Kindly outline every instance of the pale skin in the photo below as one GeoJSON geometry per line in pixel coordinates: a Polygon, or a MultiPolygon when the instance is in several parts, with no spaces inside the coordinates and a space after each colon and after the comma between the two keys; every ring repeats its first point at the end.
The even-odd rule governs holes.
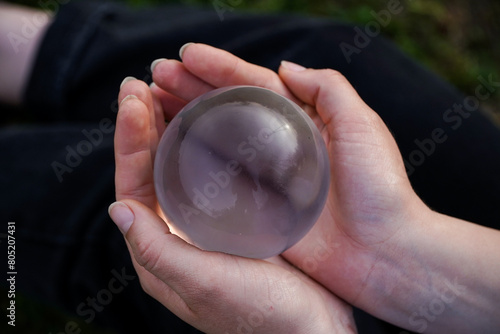
{"type": "Polygon", "coordinates": [[[144,82],[133,80],[125,83],[120,92],[120,105],[115,142],[116,172],[116,197],[121,202],[110,207],[110,214],[116,221],[125,223],[120,228],[125,233],[128,246],[142,285],[145,290],[182,319],[206,333],[233,333],[252,330],[258,333],[356,333],[351,307],[312,279],[295,268],[282,257],[275,257],[266,261],[243,258],[220,253],[202,251],[190,245],[171,233],[159,211],[153,184],[152,163],[159,136],[165,127],[164,118],[170,118],[185,103],[157,87],[149,88],[144,82]],[[124,205],[130,210],[123,212],[124,205]]]}
{"type": "MultiPolygon", "coordinates": [[[[319,321],[324,322],[326,331],[354,332],[351,311],[341,299],[378,317],[412,331],[467,333],[476,332],[491,333],[500,326],[497,303],[500,298],[500,266],[497,256],[500,246],[500,232],[434,212],[427,207],[413,191],[406,175],[402,159],[392,136],[380,118],[360,98],[342,75],[332,70],[305,69],[285,62],[277,73],[245,62],[226,52],[201,44],[191,44],[183,50],[183,61],[167,60],[157,63],[153,73],[155,84],[150,88],[136,80],[126,81],[120,93],[120,100],[133,94],[121,104],[117,127],[117,198],[124,201],[132,211],[138,210],[143,219],[135,219],[126,237],[145,289],[188,322],[208,332],[206,321],[212,317],[193,317],[192,309],[185,314],[181,309],[190,303],[177,293],[172,294],[172,286],[179,288],[177,280],[194,295],[194,304],[206,311],[216,310],[230,298],[236,312],[227,319],[227,310],[219,314],[214,333],[234,328],[239,309],[247,304],[247,299],[239,293],[253,289],[252,293],[269,293],[269,280],[255,280],[257,274],[270,278],[275,270],[278,276],[287,270],[282,266],[287,262],[299,267],[311,278],[301,289],[307,298],[295,298],[305,304],[292,311],[291,329],[316,327],[319,321]],[[170,234],[159,216],[152,181],[151,164],[157,141],[163,129],[163,118],[169,119],[188,101],[213,88],[239,84],[257,85],[272,89],[300,103],[318,126],[330,152],[332,175],[331,191],[326,207],[319,221],[306,237],[280,257],[281,268],[264,261],[244,259],[217,253],[204,252],[186,244],[170,234]],[[216,262],[206,274],[171,276],[182,271],[171,252],[179,247],[184,248],[180,256],[185,270],[195,267],[198,260],[207,257],[216,262]],[[143,116],[142,132],[127,114],[133,113],[137,121],[139,111],[143,116]],[[206,298],[206,290],[217,293],[218,298],[206,298]],[[306,291],[312,285],[320,294],[311,294],[306,291]],[[150,210],[128,199],[140,200],[150,210]],[[237,277],[225,278],[227,272],[235,272],[237,277]],[[327,298],[325,291],[315,281],[332,293],[327,298]],[[249,281],[240,278],[248,275],[255,278],[249,281]],[[160,226],[164,237],[159,237],[160,226]],[[318,298],[327,303],[318,303],[318,298]]],[[[265,319],[270,326],[275,319],[282,333],[290,331],[283,327],[283,317],[289,310],[275,307],[276,314],[265,319]]],[[[258,333],[273,333],[262,326],[258,333]]],[[[311,332],[322,332],[315,328],[311,332]]]]}
{"type": "Polygon", "coordinates": [[[229,333],[238,326],[237,318],[252,313],[251,296],[265,297],[277,290],[289,303],[276,303],[261,327],[254,329],[259,333],[306,333],[355,332],[350,305],[356,306],[380,318],[412,331],[431,333],[492,333],[500,327],[498,303],[500,299],[500,232],[433,212],[415,194],[408,180],[400,153],[392,136],[378,115],[365,104],[344,77],[336,71],[307,69],[285,62],[277,73],[248,63],[224,51],[201,44],[191,44],[183,49],[182,61],[168,60],[157,62],[153,74],[155,84],[150,88],[141,81],[127,79],[120,92],[120,107],[115,138],[117,199],[120,204],[111,206],[111,217],[128,212],[129,217],[118,222],[124,232],[136,268],[146,291],[186,321],[208,333],[229,333]],[[322,134],[330,154],[332,179],[328,202],[318,222],[306,237],[279,257],[267,261],[253,260],[199,250],[171,234],[158,209],[153,185],[152,166],[155,149],[164,127],[163,120],[172,118],[186,102],[217,87],[241,84],[263,86],[297,101],[315,122],[322,134]],[[297,273],[302,283],[293,285],[292,291],[286,289],[287,280],[279,280],[289,272],[297,272],[289,264],[301,268],[305,275],[297,273]]]}
{"type": "Polygon", "coordinates": [[[24,91],[26,87],[30,71],[31,71],[36,53],[47,28],[52,20],[52,16],[44,11],[33,9],[18,5],[0,2],[0,101],[15,106],[21,105],[24,91]]]}
{"type": "MultiPolygon", "coordinates": [[[[433,212],[416,195],[408,182],[400,154],[390,133],[374,111],[363,102],[342,75],[332,70],[305,69],[285,63],[277,73],[245,62],[223,51],[200,44],[193,44],[184,49],[182,62],[168,60],[157,63],[154,72],[156,86],[150,87],[137,80],[127,80],[121,90],[116,136],[116,195],[119,202],[110,208],[111,215],[124,234],[144,290],[190,324],[208,333],[233,333],[250,328],[256,333],[356,333],[350,304],[356,306],[380,318],[412,331],[431,333],[495,333],[500,327],[499,301],[500,297],[500,232],[433,212]],[[304,239],[281,256],[266,261],[246,259],[219,253],[204,252],[171,234],[158,208],[153,186],[152,165],[158,140],[165,128],[164,119],[169,120],[190,100],[214,88],[238,84],[255,85],[269,88],[292,99],[303,106],[321,131],[331,157],[332,181],[327,205],[318,223],[304,239]]],[[[22,35],[23,20],[41,23],[41,12],[1,3],[0,8],[0,28],[2,32],[0,66],[5,80],[0,80],[0,100],[15,105],[20,104],[34,56],[48,23],[38,24],[35,33],[27,37],[22,35]],[[15,48],[6,37],[8,32],[15,32],[25,39],[15,48]]]]}

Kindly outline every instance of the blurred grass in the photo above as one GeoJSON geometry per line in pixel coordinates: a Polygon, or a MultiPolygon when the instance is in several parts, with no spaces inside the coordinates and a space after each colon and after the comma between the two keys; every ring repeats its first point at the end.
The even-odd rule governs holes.
{"type": "MultiPolygon", "coordinates": [[[[463,0],[434,1],[430,0],[407,0],[400,3],[404,8],[403,13],[393,16],[390,24],[383,29],[383,34],[394,41],[404,51],[453,84],[465,94],[473,95],[478,82],[477,77],[481,75],[485,78],[492,74],[495,81],[499,81],[500,67],[500,4],[499,0],[485,0],[481,1],[463,0]]],[[[121,0],[133,6],[146,6],[170,3],[193,5],[201,5],[214,8],[214,4],[224,4],[237,10],[246,10],[263,13],[290,12],[324,17],[361,24],[365,24],[373,20],[372,11],[377,12],[387,8],[388,1],[373,0],[213,0],[121,0]]],[[[16,333],[58,333],[64,330],[64,326],[69,318],[58,311],[26,298],[21,297],[21,302],[18,306],[18,319],[16,333]]],[[[500,89],[481,105],[495,114],[500,120],[500,89]]],[[[34,0],[11,0],[11,2],[37,7],[48,1],[34,0]]],[[[104,334],[109,332],[90,326],[82,327],[82,333],[93,333],[104,334]]],[[[4,302],[0,299],[0,306],[4,308],[4,302]]],[[[5,296],[4,291],[0,288],[0,293],[5,296]]]]}
{"type": "MultiPolygon", "coordinates": [[[[382,30],[383,35],[391,39],[404,51],[447,80],[467,95],[473,95],[478,82],[478,76],[487,77],[492,74],[496,82],[500,77],[500,23],[500,2],[496,0],[475,1],[471,0],[450,0],[446,1],[424,0],[408,0],[399,2],[405,8],[401,14],[393,15],[390,24],[382,30]]],[[[291,12],[324,17],[361,24],[362,25],[374,20],[372,11],[378,12],[388,7],[388,0],[231,0],[171,0],[167,1],[151,0],[128,0],[124,1],[135,6],[141,6],[165,3],[176,3],[202,5],[212,7],[217,3],[240,10],[248,10],[261,13],[280,12],[291,12]]],[[[500,88],[482,106],[500,117],[500,88]]]]}
{"type": "MultiPolygon", "coordinates": [[[[399,0],[404,9],[401,14],[393,15],[390,24],[381,32],[394,41],[401,49],[450,82],[464,93],[472,96],[478,83],[477,77],[481,75],[485,78],[492,74],[495,80],[500,77],[500,15],[500,0],[484,0],[480,1],[468,0],[399,0]]],[[[372,12],[387,9],[389,0],[214,0],[120,0],[132,6],[147,6],[173,3],[178,4],[199,5],[213,8],[215,14],[215,5],[224,6],[238,10],[246,10],[263,13],[290,12],[324,17],[361,24],[362,25],[374,20],[372,12]]],[[[500,116],[500,88],[482,106],[500,116]]],[[[12,0],[8,2],[22,3],[36,7],[48,0],[12,0]]]]}

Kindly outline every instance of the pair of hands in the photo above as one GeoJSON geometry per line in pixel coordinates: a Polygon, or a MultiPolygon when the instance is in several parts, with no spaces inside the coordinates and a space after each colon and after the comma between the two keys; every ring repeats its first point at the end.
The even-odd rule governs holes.
{"type": "MultiPolygon", "coordinates": [[[[370,288],[370,275],[379,269],[380,253],[397,245],[408,232],[407,221],[428,211],[412,190],[398,149],[392,136],[378,115],[365,104],[345,78],[336,71],[306,69],[293,63],[283,62],[278,73],[246,62],[224,51],[202,44],[189,44],[181,50],[182,61],[166,60],[154,62],[153,77],[155,84],[150,87],[143,82],[130,79],[123,82],[119,96],[120,106],[115,134],[116,190],[117,202],[110,207],[110,215],[124,235],[135,267],[145,291],[182,319],[206,333],[256,332],[261,333],[356,333],[351,304],[369,311],[376,310],[381,300],[374,300],[370,288]],[[165,129],[165,119],[170,120],[187,102],[213,89],[231,85],[253,85],[268,88],[293,100],[302,106],[318,127],[326,143],[330,157],[331,177],[330,193],[324,210],[315,226],[300,242],[280,256],[266,260],[247,259],[220,253],[202,251],[171,234],[157,203],[153,179],[153,163],[159,139],[165,129]]],[[[384,273],[389,280],[391,272],[384,273]]]]}

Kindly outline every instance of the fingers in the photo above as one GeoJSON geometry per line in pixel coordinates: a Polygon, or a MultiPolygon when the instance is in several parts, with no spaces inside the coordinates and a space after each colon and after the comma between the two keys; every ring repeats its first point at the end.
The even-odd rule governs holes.
{"type": "MultiPolygon", "coordinates": [[[[317,111],[323,122],[327,127],[341,120],[348,118],[354,122],[360,118],[367,118],[376,117],[376,114],[367,106],[344,76],[338,72],[330,69],[321,70],[317,70],[301,68],[294,63],[283,62],[279,70],[279,76],[287,86],[298,98],[311,106],[316,107],[317,111]]],[[[333,134],[333,127],[329,129],[333,134]]]]}
{"type": "Polygon", "coordinates": [[[198,253],[202,253],[200,250],[184,241],[177,236],[170,233],[169,229],[165,222],[153,211],[139,202],[130,200],[123,201],[133,213],[133,223],[128,231],[124,229],[126,239],[130,245],[134,257],[138,264],[163,281],[168,283],[173,289],[182,294],[182,287],[185,283],[179,284],[189,279],[192,273],[197,270],[192,268],[192,259],[194,256],[201,257],[198,253]]]}
{"type": "Polygon", "coordinates": [[[161,62],[154,68],[153,75],[154,79],[158,86],[179,97],[188,101],[215,88],[236,85],[252,85],[270,89],[295,101],[295,98],[283,83],[276,73],[269,69],[246,62],[239,58],[225,51],[203,44],[190,44],[182,49],[182,63],[175,61],[167,61],[161,62]],[[169,79],[171,80],[163,80],[162,75],[169,79]]]}
{"type": "MultiPolygon", "coordinates": [[[[326,129],[327,143],[331,151],[333,164],[343,161],[347,163],[364,164],[370,156],[375,161],[385,156],[384,166],[390,163],[392,173],[388,173],[387,166],[384,175],[397,175],[403,180],[407,180],[406,174],[399,150],[392,135],[383,121],[361,98],[343,75],[336,71],[329,69],[322,70],[306,69],[299,68],[295,65],[283,61],[278,73],[284,82],[297,97],[315,109],[326,129]],[[339,161],[339,156],[346,160],[339,161]]],[[[372,167],[366,173],[374,173],[379,172],[376,168],[372,167]]],[[[337,167],[336,177],[341,177],[337,167]]],[[[352,173],[346,169],[347,174],[352,173]]]]}
{"type": "Polygon", "coordinates": [[[183,49],[182,59],[183,63],[189,71],[201,79],[216,87],[221,87],[233,85],[253,85],[270,89],[287,96],[292,97],[286,87],[281,81],[276,73],[269,69],[249,63],[235,56],[228,52],[203,44],[192,44],[183,49]]]}
{"type": "Polygon", "coordinates": [[[266,321],[259,324],[259,332],[265,333],[290,332],[295,329],[302,333],[307,328],[314,327],[320,313],[320,318],[329,319],[331,314],[347,307],[325,290],[279,258],[274,259],[279,265],[260,260],[246,259],[214,252],[204,252],[188,244],[170,232],[165,222],[149,208],[139,202],[131,200],[124,200],[111,205],[109,210],[110,216],[125,236],[133,262],[145,291],[182,319],[206,333],[226,333],[241,329],[241,319],[259,310],[266,310],[266,321]],[[317,308],[310,313],[303,311],[311,308],[317,308]],[[289,267],[290,271],[283,269],[289,267]]]}
{"type": "Polygon", "coordinates": [[[153,79],[157,86],[181,99],[186,101],[190,101],[199,96],[216,88],[189,72],[183,64],[176,60],[166,60],[160,62],[154,67],[153,74],[153,79]]]}
{"type": "Polygon", "coordinates": [[[119,95],[120,106],[117,118],[115,136],[115,154],[116,170],[115,175],[117,199],[130,198],[135,199],[149,205],[155,205],[155,196],[152,167],[153,156],[158,140],[158,136],[154,120],[153,100],[148,86],[142,82],[134,80],[124,84],[119,95]]]}
{"type": "Polygon", "coordinates": [[[147,293],[155,298],[174,313],[186,321],[190,311],[186,304],[176,291],[164,282],[172,282],[174,286],[181,279],[183,266],[186,262],[177,254],[177,250],[189,246],[175,235],[170,234],[168,227],[161,218],[156,215],[153,211],[141,203],[133,200],[125,200],[111,204],[109,208],[110,216],[126,238],[127,245],[135,268],[140,278],[142,287],[147,293]]]}
{"type": "Polygon", "coordinates": [[[157,94],[155,94],[153,88],[155,87],[150,87],[151,92],[152,96],[154,113],[154,118],[156,125],[156,135],[159,139],[159,136],[163,133],[166,128],[165,118],[166,116],[161,99],[159,98],[157,94]]]}
{"type": "Polygon", "coordinates": [[[150,88],[153,94],[156,98],[158,102],[161,106],[165,120],[170,121],[187,103],[187,102],[157,86],[156,84],[152,84],[150,88]]]}
{"type": "Polygon", "coordinates": [[[157,123],[164,124],[164,119],[163,115],[157,122],[156,112],[154,106],[154,101],[150,90],[146,83],[142,81],[136,79],[132,77],[127,77],[122,84],[119,94],[118,101],[122,102],[124,98],[130,95],[134,95],[141,101],[144,103],[147,109],[149,117],[149,131],[151,139],[150,144],[152,145],[151,149],[153,154],[155,153],[158,136],[159,135],[158,128],[162,128],[159,125],[157,128],[157,123]]]}
{"type": "Polygon", "coordinates": [[[135,267],[141,279],[141,283],[144,290],[184,320],[192,323],[198,313],[211,312],[214,307],[208,307],[210,303],[220,302],[223,295],[232,297],[231,288],[223,280],[237,273],[227,274],[227,267],[218,259],[231,257],[225,254],[210,252],[205,252],[189,244],[170,232],[164,221],[153,211],[141,203],[133,200],[124,200],[111,205],[109,210],[110,216],[125,236],[135,267]]]}

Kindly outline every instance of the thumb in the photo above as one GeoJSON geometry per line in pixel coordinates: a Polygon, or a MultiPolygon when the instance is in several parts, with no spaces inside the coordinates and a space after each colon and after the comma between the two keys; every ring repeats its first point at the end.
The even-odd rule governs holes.
{"type": "MultiPolygon", "coordinates": [[[[150,208],[135,200],[122,200],[111,205],[109,210],[110,216],[125,236],[134,266],[139,276],[143,289],[180,318],[206,333],[219,333],[225,328],[238,326],[227,314],[229,308],[229,314],[251,313],[251,304],[244,299],[247,295],[246,287],[252,291],[259,290],[262,282],[258,282],[253,285],[245,286],[246,281],[240,271],[243,267],[253,269],[256,263],[261,264],[265,262],[247,259],[236,259],[236,257],[214,252],[205,252],[189,244],[170,232],[164,221],[150,208]]],[[[269,278],[264,275],[261,281],[267,282],[269,278]]]]}
{"type": "MultiPolygon", "coordinates": [[[[365,103],[345,77],[340,72],[330,69],[324,69],[320,70],[308,69],[293,63],[283,61],[278,74],[293,94],[307,105],[305,110],[316,109],[312,116],[317,113],[327,131],[327,143],[337,162],[344,160],[354,164],[366,164],[369,160],[370,166],[369,172],[364,169],[363,173],[368,172],[375,174],[390,171],[406,180],[407,178],[401,155],[394,139],[388,128],[378,114],[365,103]],[[386,158],[384,162],[379,164],[374,168],[373,163],[379,161],[381,156],[386,158]]],[[[350,174],[354,171],[346,171],[350,174]]]]}
{"type": "Polygon", "coordinates": [[[299,65],[287,61],[283,61],[279,69],[279,75],[284,82],[296,97],[307,104],[316,108],[318,114],[325,125],[327,126],[330,133],[333,129],[332,124],[336,124],[340,121],[350,120],[357,123],[373,122],[373,118],[377,119],[378,115],[366,105],[349,82],[340,72],[330,69],[314,70],[316,69],[307,69],[299,65]]]}
{"type": "Polygon", "coordinates": [[[357,180],[361,178],[373,180],[373,184],[380,183],[383,175],[387,185],[393,184],[395,179],[401,180],[408,193],[414,194],[408,179],[402,157],[398,147],[391,133],[379,115],[365,103],[345,77],[337,71],[329,69],[318,70],[305,68],[293,63],[283,61],[279,70],[279,75],[292,93],[306,104],[306,109],[315,116],[319,116],[326,130],[327,146],[331,154],[330,158],[335,169],[335,176],[339,181],[342,177],[346,180],[357,180]],[[310,110],[315,108],[315,112],[310,110]]]}
{"type": "Polygon", "coordinates": [[[152,210],[140,202],[128,199],[112,204],[109,209],[109,215],[124,235],[135,267],[141,279],[142,286],[147,293],[155,297],[166,306],[176,308],[171,302],[158,296],[165,296],[166,290],[172,290],[186,302],[186,292],[190,286],[196,285],[196,269],[203,265],[206,256],[204,252],[186,242],[177,236],[171,233],[166,223],[152,210]]]}

